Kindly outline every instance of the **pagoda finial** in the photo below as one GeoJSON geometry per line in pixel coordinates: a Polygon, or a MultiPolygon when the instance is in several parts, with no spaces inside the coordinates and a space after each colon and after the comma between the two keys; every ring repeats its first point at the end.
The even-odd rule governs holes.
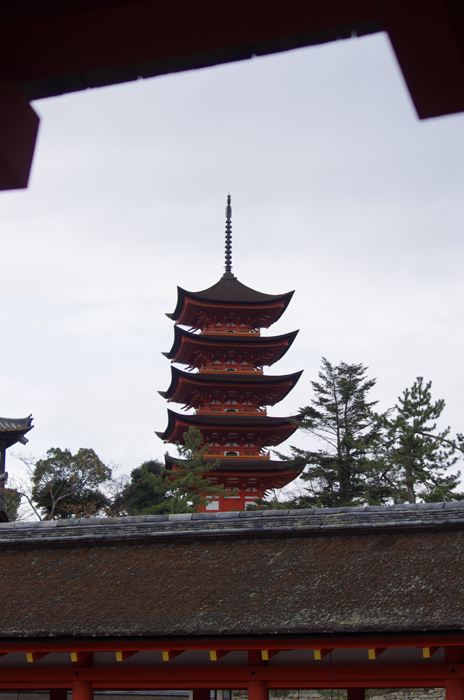
{"type": "Polygon", "coordinates": [[[226,215],[225,240],[225,272],[223,276],[225,278],[236,278],[232,273],[232,228],[231,219],[232,215],[231,200],[231,195],[229,194],[227,198],[227,204],[225,213],[226,215]]]}

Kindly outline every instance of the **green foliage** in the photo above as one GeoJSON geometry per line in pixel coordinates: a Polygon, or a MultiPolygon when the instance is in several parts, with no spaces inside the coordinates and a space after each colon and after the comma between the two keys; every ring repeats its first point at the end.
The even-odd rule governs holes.
{"type": "Polygon", "coordinates": [[[46,458],[38,460],[35,464],[32,475],[32,486],[31,500],[46,519],[62,519],[79,516],[88,517],[98,514],[108,505],[108,500],[99,487],[111,479],[111,469],[101,461],[92,449],[80,448],[74,456],[69,449],[51,448],[47,453],[46,458]]]}
{"type": "Polygon", "coordinates": [[[412,387],[403,392],[393,410],[393,417],[389,416],[384,419],[387,430],[384,453],[385,461],[388,466],[387,478],[394,502],[407,502],[414,503],[417,499],[427,502],[432,502],[464,499],[464,494],[456,493],[460,478],[460,472],[446,475],[447,471],[457,463],[456,451],[459,447],[461,436],[457,435],[457,442],[449,438],[450,427],[439,432],[436,421],[440,418],[445,406],[445,400],[432,401],[431,390],[432,382],[424,383],[423,377],[417,377],[412,387]]]}
{"type": "Polygon", "coordinates": [[[156,496],[153,483],[153,476],[158,476],[164,471],[164,465],[157,460],[149,460],[132,470],[130,477],[130,482],[123,487],[113,500],[111,506],[111,512],[115,515],[142,515],[152,513],[154,507],[160,505],[166,497],[165,495],[156,496]]]}
{"type": "Polygon", "coordinates": [[[368,400],[368,395],[376,380],[366,378],[366,368],[361,364],[347,364],[342,362],[336,367],[323,357],[318,381],[311,382],[315,394],[311,405],[300,410],[299,427],[313,436],[321,445],[320,449],[306,451],[292,447],[291,464],[298,468],[306,467],[301,478],[308,483],[305,495],[292,502],[292,507],[332,507],[357,505],[368,502],[381,503],[389,496],[379,480],[380,461],[377,454],[382,431],[372,407],[378,402],[368,400]]]}
{"type": "Polygon", "coordinates": [[[3,492],[4,500],[4,509],[9,521],[11,522],[16,520],[18,516],[18,512],[21,502],[21,495],[14,489],[5,488],[3,492]]]}
{"type": "Polygon", "coordinates": [[[207,504],[208,500],[223,493],[225,488],[221,485],[213,484],[207,474],[219,466],[220,462],[204,462],[204,456],[207,449],[207,444],[202,447],[203,437],[198,429],[192,427],[183,435],[184,444],[177,444],[179,458],[174,458],[166,454],[166,460],[169,465],[169,469],[163,465],[159,474],[151,474],[146,471],[145,476],[151,483],[154,495],[154,505],[150,506],[145,512],[156,513],[185,513],[197,511],[199,507],[207,504]]]}

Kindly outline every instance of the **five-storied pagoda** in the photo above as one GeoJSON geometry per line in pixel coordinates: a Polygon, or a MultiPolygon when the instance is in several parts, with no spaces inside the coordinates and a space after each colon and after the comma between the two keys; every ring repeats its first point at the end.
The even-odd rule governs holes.
{"type": "Polygon", "coordinates": [[[268,416],[266,408],[280,402],[295,385],[303,372],[280,376],[263,375],[263,367],[272,365],[283,356],[295,339],[298,331],[271,337],[261,336],[260,329],[269,327],[281,317],[291,299],[293,292],[280,295],[263,294],[240,283],[232,273],[231,232],[231,208],[229,195],[226,210],[225,274],[214,286],[199,292],[188,292],[179,287],[177,305],[173,314],[166,314],[176,323],[173,347],[165,355],[173,363],[185,366],[190,371],[183,371],[173,366],[171,383],[167,391],[159,393],[170,402],[181,404],[187,409],[196,409],[194,414],[181,414],[168,410],[168,428],[158,436],[168,443],[183,442],[183,435],[191,425],[200,430],[209,449],[204,457],[220,461],[220,466],[206,475],[214,482],[226,486],[225,494],[211,500],[200,511],[221,511],[242,510],[264,496],[267,490],[284,487],[298,475],[298,471],[288,468],[285,462],[271,460],[267,448],[279,445],[293,433],[296,427],[289,419],[268,416]]]}

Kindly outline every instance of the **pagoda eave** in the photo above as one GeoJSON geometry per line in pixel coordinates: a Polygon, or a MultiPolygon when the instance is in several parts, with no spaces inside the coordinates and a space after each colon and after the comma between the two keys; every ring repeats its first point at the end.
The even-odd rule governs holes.
{"type": "Polygon", "coordinates": [[[234,397],[239,397],[239,401],[254,399],[256,406],[274,405],[279,402],[287,395],[300,379],[302,371],[287,375],[271,376],[255,373],[245,373],[231,372],[218,374],[210,373],[185,372],[173,366],[171,366],[171,383],[167,391],[159,391],[161,396],[171,402],[181,404],[190,408],[199,408],[203,404],[222,397],[224,402],[234,397]]]}
{"type": "Polygon", "coordinates": [[[222,471],[219,469],[211,473],[210,478],[213,478],[215,482],[225,484],[231,479],[246,479],[246,482],[253,478],[261,481],[265,481],[265,490],[277,488],[282,488],[296,479],[300,475],[300,471],[267,473],[263,472],[236,472],[222,471]]]}
{"type": "Polygon", "coordinates": [[[205,415],[201,414],[187,415],[180,415],[168,409],[168,426],[163,433],[156,433],[164,442],[169,443],[182,442],[183,434],[191,427],[198,428],[203,435],[205,443],[215,442],[219,438],[224,444],[238,435],[252,442],[258,442],[263,446],[277,446],[290,437],[297,427],[296,422],[296,416],[281,418],[265,416],[244,416],[240,414],[205,415]]]}
{"type": "MultiPolygon", "coordinates": [[[[219,459],[207,458],[203,458],[203,465],[213,465],[219,462],[219,466],[209,473],[214,476],[219,473],[224,473],[230,475],[245,475],[281,474],[299,474],[304,467],[297,468],[293,462],[291,463],[279,460],[274,460],[262,458],[258,459],[249,459],[237,457],[217,458],[219,459]]],[[[176,464],[182,466],[183,463],[188,464],[187,460],[183,460],[171,457],[168,453],[165,457],[166,466],[176,464]]]]}
{"type": "Polygon", "coordinates": [[[24,445],[29,441],[24,435],[33,428],[32,422],[33,420],[32,415],[25,418],[17,419],[4,418],[0,417],[0,449],[3,450],[8,448],[19,442],[24,445]]]}
{"type": "Polygon", "coordinates": [[[215,285],[199,292],[190,292],[178,287],[178,300],[174,312],[165,314],[176,323],[194,328],[201,328],[205,319],[213,310],[215,314],[242,313],[247,310],[255,313],[256,317],[257,327],[268,327],[277,321],[285,310],[293,295],[294,291],[279,295],[263,294],[244,285],[234,277],[223,276],[215,285]]]}
{"type": "Polygon", "coordinates": [[[198,368],[213,358],[231,359],[236,358],[253,357],[255,364],[262,366],[270,366],[282,358],[291,346],[299,331],[294,331],[283,335],[270,337],[252,336],[209,334],[200,335],[183,330],[176,326],[174,340],[171,350],[167,353],[162,353],[173,362],[194,368],[198,368]]]}

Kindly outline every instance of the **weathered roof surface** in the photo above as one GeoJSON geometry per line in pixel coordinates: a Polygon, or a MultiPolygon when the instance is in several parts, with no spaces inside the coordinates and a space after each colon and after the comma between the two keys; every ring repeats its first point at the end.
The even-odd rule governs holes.
{"type": "MultiPolygon", "coordinates": [[[[301,470],[295,468],[293,464],[290,465],[284,461],[257,458],[253,459],[236,458],[228,457],[230,458],[214,460],[213,458],[203,460],[205,464],[210,464],[219,461],[221,465],[213,472],[235,472],[240,473],[244,472],[249,473],[251,472],[256,473],[284,472],[292,473],[294,479],[301,470]]],[[[176,458],[176,463],[185,461],[176,458]]],[[[167,457],[166,460],[169,464],[170,461],[167,457]]]]}
{"type": "Polygon", "coordinates": [[[191,333],[175,325],[173,344],[170,351],[161,354],[174,362],[182,364],[195,364],[197,354],[199,364],[202,360],[202,353],[212,353],[217,349],[218,355],[226,353],[228,357],[234,358],[234,354],[243,356],[247,352],[256,354],[265,366],[269,366],[280,360],[290,347],[298,334],[298,330],[275,336],[248,336],[236,334],[212,335],[191,333]]]}
{"type": "Polygon", "coordinates": [[[226,436],[244,432],[248,435],[261,435],[264,440],[263,445],[274,446],[278,445],[286,439],[297,429],[296,421],[297,416],[281,417],[262,415],[250,415],[237,413],[223,414],[180,414],[168,409],[168,425],[164,432],[155,432],[164,442],[172,442],[181,441],[183,432],[191,426],[198,428],[202,433],[206,442],[211,442],[215,434],[226,436]]]}
{"type": "Polygon", "coordinates": [[[261,399],[260,405],[273,405],[284,398],[300,379],[303,371],[285,375],[274,376],[261,374],[257,372],[242,373],[234,372],[223,373],[193,372],[185,372],[171,365],[171,383],[167,391],[159,391],[159,395],[180,403],[187,403],[189,399],[194,401],[191,405],[199,406],[205,399],[195,396],[194,392],[202,390],[204,392],[217,390],[226,392],[231,389],[253,392],[254,388],[258,391],[261,399]]]}
{"type": "Polygon", "coordinates": [[[0,417],[0,448],[7,448],[19,442],[26,444],[28,440],[24,436],[33,427],[32,423],[33,419],[31,415],[25,418],[19,418],[17,419],[0,417]]]}
{"type": "Polygon", "coordinates": [[[0,528],[2,612],[0,619],[0,639],[71,637],[75,639],[150,636],[163,639],[190,636],[306,635],[462,631],[464,627],[464,587],[462,583],[462,564],[464,553],[464,503],[454,503],[406,506],[227,513],[1,524],[0,528]]]}
{"type": "Polygon", "coordinates": [[[232,304],[265,304],[284,301],[286,306],[290,301],[294,293],[293,291],[284,294],[274,295],[262,293],[243,284],[236,277],[222,277],[217,283],[207,289],[196,292],[190,292],[178,286],[178,300],[175,311],[167,316],[175,320],[179,317],[185,298],[202,301],[232,304]]]}

